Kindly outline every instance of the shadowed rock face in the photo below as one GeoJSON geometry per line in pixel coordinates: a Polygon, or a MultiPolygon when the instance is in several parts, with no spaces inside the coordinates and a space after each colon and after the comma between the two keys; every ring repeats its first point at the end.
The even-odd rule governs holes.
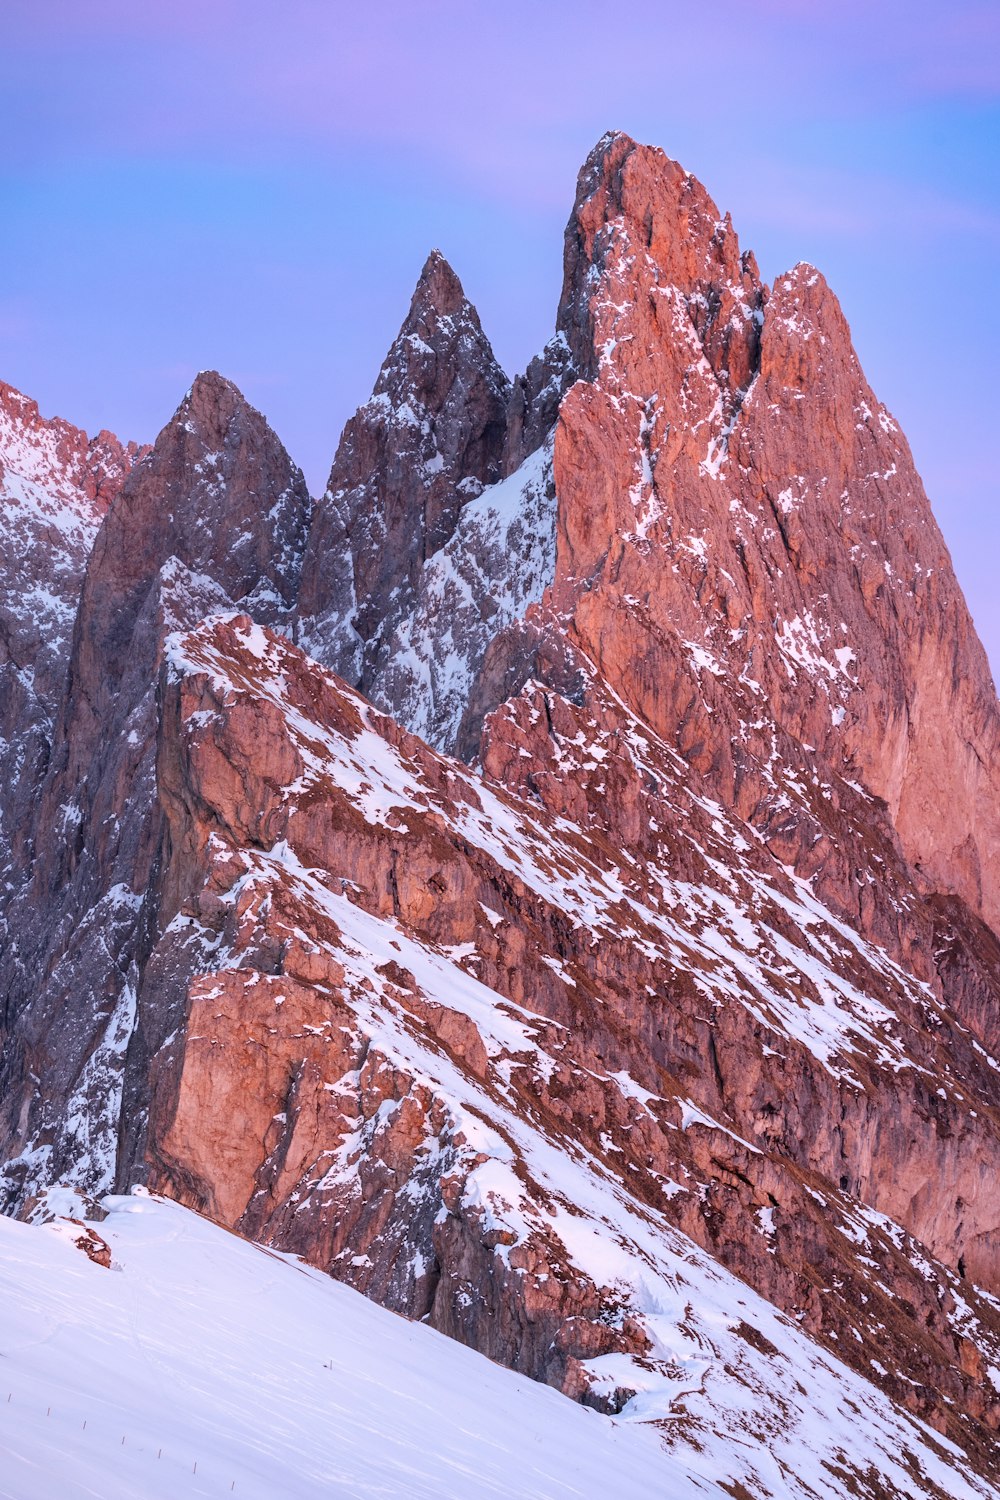
{"type": "Polygon", "coordinates": [[[213,373],[201,374],[156,443],[149,458],[108,515],[98,535],[86,576],[76,630],[65,739],[71,753],[86,760],[130,671],[149,678],[154,670],[155,638],[139,624],[162,569],[173,559],[195,582],[207,579],[224,598],[241,603],[272,625],[287,620],[296,601],[310,507],[304,480],[264,421],[231,383],[213,373]]]}
{"type": "Polygon", "coordinates": [[[10,881],[16,880],[14,846],[25,836],[30,810],[51,751],[52,733],[65,684],[73,626],[85,566],[97,530],[109,504],[144,451],[133,444],[124,445],[106,431],[93,438],[61,419],[42,419],[36,403],[0,381],[0,502],[3,508],[3,544],[0,553],[0,752],[5,770],[0,798],[0,869],[4,870],[2,906],[9,896],[10,881]]]}
{"type": "Polygon", "coordinates": [[[135,1026],[136,975],[155,920],[161,832],[155,783],[156,679],[164,639],[171,630],[193,625],[209,611],[239,603],[273,625],[288,620],[295,599],[311,504],[303,480],[264,420],[229,382],[212,373],[198,378],[150,453],[113,500],[92,545],[74,627],[72,653],[49,766],[35,792],[33,849],[24,887],[11,909],[3,959],[6,1029],[3,1057],[3,1126],[6,1190],[15,1200],[40,1182],[73,1168],[87,1187],[106,1185],[115,1168],[125,1048],[135,1026]]]}
{"type": "Polygon", "coordinates": [[[340,441],[326,494],[317,507],[304,568],[296,638],[309,652],[438,748],[454,751],[466,703],[490,641],[540,597],[554,574],[555,512],[550,441],[560,399],[573,376],[567,340],[559,333],[511,389],[452,268],[434,251],[423,269],[406,320],[383,365],[373,395],[348,423],[340,441]]]}
{"type": "MultiPolygon", "coordinates": [[[[566,237],[564,286],[554,340],[511,388],[450,268],[432,255],[372,397],[345,428],[327,494],[312,516],[301,478],[264,422],[224,380],[204,376],[111,505],[86,568],[69,672],[2,959],[8,1003],[1,1093],[10,1203],[68,1172],[87,1188],[144,1180],[245,1234],[296,1252],[382,1301],[594,1405],[661,1417],[674,1444],[731,1432],[737,1492],[770,1494],[781,1441],[809,1427],[776,1330],[741,1300],[736,1276],[788,1315],[820,1365],[864,1377],[866,1422],[879,1391],[960,1445],[962,1472],[996,1478],[1000,1353],[1000,993],[997,703],[989,673],[902,435],[863,379],[840,308],[818,272],[800,265],[769,289],[702,187],[660,152],[611,134],[585,163],[566,237]]],[[[871,1461],[837,1450],[826,1465],[832,1494],[959,1493],[883,1447],[871,1461]]]]}
{"type": "Polygon", "coordinates": [[[406,320],[382,367],[372,396],[345,428],[310,538],[299,609],[301,640],[313,654],[366,691],[384,661],[389,633],[411,604],[421,568],[452,536],[463,505],[502,476],[509,382],[497,363],[477,316],[448,262],[436,251],[429,256],[417,284],[406,320]]]}

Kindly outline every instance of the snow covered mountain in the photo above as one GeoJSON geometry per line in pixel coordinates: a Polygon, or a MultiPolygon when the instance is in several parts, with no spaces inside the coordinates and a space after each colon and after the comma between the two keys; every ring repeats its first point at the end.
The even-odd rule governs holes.
{"type": "MultiPolygon", "coordinates": [[[[509,384],[453,271],[433,254],[371,397],[344,430],[326,495],[314,505],[277,437],[226,380],[203,375],[65,568],[51,557],[75,620],[65,675],[49,689],[46,750],[0,800],[11,849],[3,934],[2,1181],[7,1212],[38,1218],[56,1181],[99,1195],[143,1185],[593,1408],[591,1430],[657,1470],[664,1494],[968,1496],[1000,1493],[1000,713],[992,680],[903,437],[865,382],[840,309],[819,273],[802,265],[768,287],[703,188],[660,152],[610,134],[584,164],[566,238],[565,279],[554,338],[524,376],[509,384]]],[[[130,1236],[128,1210],[177,1227],[175,1253],[213,1260],[219,1239],[176,1206],[115,1199],[110,1231],[130,1236]]],[[[115,1274],[60,1252],[32,1295],[115,1274]]],[[[23,742],[40,710],[12,694],[3,705],[8,745],[23,742]]],[[[623,1466],[617,1494],[649,1492],[623,1466]]],[[[40,628],[65,662],[67,630],[40,628]]],[[[0,596],[5,631],[20,604],[0,596]]]]}

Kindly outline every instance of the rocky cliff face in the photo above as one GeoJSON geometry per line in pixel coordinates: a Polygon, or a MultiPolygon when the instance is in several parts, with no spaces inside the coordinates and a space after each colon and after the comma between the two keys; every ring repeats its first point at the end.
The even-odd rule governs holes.
{"type": "Polygon", "coordinates": [[[559,316],[577,367],[586,375],[561,404],[554,459],[560,519],[552,604],[607,683],[704,773],[723,798],[749,810],[761,789],[743,786],[746,761],[765,762],[774,725],[886,803],[910,863],[931,888],[955,892],[995,927],[1000,919],[997,850],[998,710],[992,680],[903,436],[862,376],[840,308],[819,273],[802,264],[767,290],[704,190],[661,153],[614,135],[601,142],[582,174],[567,238],[566,279],[559,316]]]}
{"type": "MultiPolygon", "coordinates": [[[[984,1374],[1000,1347],[995,1176],[1000,1144],[993,1062],[940,992],[844,923],[701,788],[677,756],[608,695],[600,724],[553,697],[523,730],[533,756],[539,733],[572,750],[587,735],[575,806],[558,818],[437,756],[244,616],[175,639],[166,669],[160,775],[174,854],[171,919],[146,971],[167,1031],[156,1061],[147,1154],[152,1185],[246,1233],[303,1253],[369,1293],[571,1393],[618,1407],[640,1388],[665,1405],[679,1375],[663,1326],[665,1291],[650,1289],[648,1265],[697,1264],[696,1244],[760,1290],[838,1355],[987,1462],[1000,1403],[984,1374]],[[627,854],[585,810],[612,803],[641,835],[627,854]]],[[[829,818],[861,840],[891,895],[906,905],[905,877],[883,814],[845,784],[797,793],[801,813],[830,797],[829,818]]],[[[909,903],[908,919],[930,947],[934,916],[909,903]]]]}
{"type": "Polygon", "coordinates": [[[106,431],[93,438],[60,419],[43,420],[35,403],[0,381],[0,503],[3,509],[3,545],[0,551],[0,748],[4,769],[4,789],[0,799],[0,862],[6,887],[12,877],[13,843],[24,834],[25,817],[47,764],[68,663],[73,621],[87,559],[103,515],[142,452],[133,444],[123,445],[106,431]]]}
{"type": "Polygon", "coordinates": [[[768,288],[702,187],[661,153],[612,134],[585,163],[569,225],[557,332],[542,356],[510,387],[452,271],[432,256],[371,399],[348,425],[315,515],[298,474],[261,418],[219,377],[203,377],[108,510],[86,569],[67,679],[7,939],[3,1111],[9,1204],[65,1173],[87,1188],[144,1181],[244,1234],[296,1252],[381,1301],[596,1406],[655,1421],[693,1463],[719,1430],[731,1435],[733,1493],[810,1495],[794,1453],[819,1452],[831,1495],[995,1495],[1000,1414],[1000,952],[997,705],[993,685],[904,440],[863,379],[840,308],[818,273],[802,265],[768,288]],[[856,1419],[884,1437],[854,1453],[842,1441],[856,1419]]]}
{"type": "Polygon", "coordinates": [[[424,266],[404,325],[386,358],[372,396],[346,426],[309,540],[299,604],[297,638],[310,653],[435,746],[454,750],[471,688],[491,640],[541,597],[555,570],[555,510],[550,441],[562,392],[573,378],[568,346],[559,334],[511,388],[451,267],[435,251],[424,266]]]}
{"type": "Polygon", "coordinates": [[[300,635],[308,650],[367,691],[386,664],[392,629],[411,606],[422,567],[452,536],[464,504],[501,477],[509,386],[456,275],[440,253],[434,251],[423,268],[404,325],[386,357],[372,396],[345,428],[310,542],[300,602],[300,635]]]}
{"type": "Polygon", "coordinates": [[[89,1188],[110,1184],[118,1148],[125,1053],[134,1032],[137,979],[156,919],[161,831],[155,776],[157,664],[168,632],[236,602],[274,625],[290,619],[311,506],[304,482],[267,425],[231,384],[210,373],[200,376],[148,455],[112,500],[95,539],[86,568],[49,763],[36,786],[22,887],[10,907],[3,957],[6,1032],[3,1056],[2,1116],[6,1193],[14,1202],[70,1169],[89,1188]]]}

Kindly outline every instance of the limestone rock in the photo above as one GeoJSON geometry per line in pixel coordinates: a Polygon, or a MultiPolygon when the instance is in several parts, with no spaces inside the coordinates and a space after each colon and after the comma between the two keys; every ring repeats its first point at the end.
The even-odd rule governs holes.
{"type": "Polygon", "coordinates": [[[981,1455],[989,1451],[1000,1405],[979,1387],[967,1339],[989,1359],[1000,1335],[994,1304],[973,1288],[1000,1289],[1000,1231],[991,1184],[1000,1161],[1000,1117],[992,1064],[970,1032],[980,1007],[974,984],[934,967],[935,914],[914,893],[884,808],[844,782],[798,789],[791,811],[801,826],[817,819],[849,864],[865,859],[894,918],[879,941],[852,930],[742,822],[705,795],[701,779],[614,695],[590,680],[582,707],[540,686],[509,701],[497,747],[509,747],[525,787],[521,796],[434,754],[279,639],[236,616],[177,639],[166,667],[161,785],[173,856],[165,931],[148,964],[140,1010],[161,1017],[145,1151],[152,1185],[252,1236],[295,1251],[369,1293],[573,1394],[601,1402],[600,1361],[612,1354],[657,1371],[655,1324],[629,1271],[612,1284],[593,1275],[562,1215],[582,1214],[589,1235],[609,1232],[569,1163],[616,1185],[616,1232],[639,1235],[634,1215],[709,1251],[867,1375],[876,1360],[893,1397],[981,1455]],[[955,1309],[975,1297],[975,1326],[955,1309]]]}
{"type": "Polygon", "coordinates": [[[998,876],[1000,724],[993,682],[905,441],[862,375],[841,310],[819,273],[802,265],[767,289],[705,191],[662,153],[614,135],[601,142],[584,168],[569,229],[560,323],[585,382],[564,397],[554,441],[558,557],[551,598],[570,634],[629,705],[687,756],[696,755],[726,803],[738,796],[739,757],[765,754],[752,723],[773,723],[884,801],[919,881],[960,896],[995,927],[1000,921],[998,876]]]}
{"type": "MultiPolygon", "coordinates": [[[[668,1442],[706,1418],[734,1436],[734,1493],[764,1493],[795,1405],[781,1343],[809,1339],[816,1370],[872,1413],[884,1397],[949,1440],[948,1463],[996,1488],[1000,1398],[1000,1062],[999,710],[989,673],[903,436],[864,380],[840,306],[818,272],[800,265],[769,288],[704,188],[662,153],[612,133],[585,163],[569,225],[555,337],[511,387],[450,267],[432,255],[370,402],[349,422],[315,514],[296,469],[262,419],[220,377],[204,377],[107,509],[86,570],[64,690],[50,675],[51,750],[22,778],[31,802],[0,958],[6,1000],[0,1126],[8,1207],[60,1177],[90,1189],[144,1182],[584,1401],[661,1421],[668,1442]],[[766,1381],[733,1355],[733,1337],[765,1361],[766,1381]]],[[[838,1454],[833,1493],[899,1493],[902,1473],[885,1454],[877,1474],[838,1454]]],[[[39,634],[66,653],[56,616],[39,634]]],[[[915,1494],[942,1494],[909,1465],[915,1494]]]]}
{"type": "Polygon", "coordinates": [[[300,639],[314,655],[365,690],[385,662],[388,636],[411,602],[421,568],[452,536],[464,505],[501,476],[509,385],[454,272],[437,250],[429,256],[418,281],[406,320],[385,359],[372,396],[345,428],[310,538],[299,605],[300,639]],[[344,572],[345,540],[351,566],[344,572]]]}
{"type": "Polygon", "coordinates": [[[288,623],[296,596],[311,505],[303,479],[264,420],[228,381],[203,373],[108,509],[89,555],[76,619],[68,674],[54,731],[51,758],[35,788],[23,883],[10,907],[3,943],[4,1036],[0,1128],[4,1149],[4,1192],[10,1206],[70,1170],[79,1186],[105,1192],[114,1180],[125,1058],[134,1027],[137,977],[158,903],[161,826],[156,801],[156,674],[166,635],[236,601],[273,624],[288,623]]]}
{"type": "Polygon", "coordinates": [[[29,812],[48,761],[68,663],[73,624],[88,555],[107,507],[144,451],[103,432],[93,439],[61,419],[42,419],[36,403],[0,381],[0,505],[2,509],[2,546],[0,550],[0,750],[4,771],[0,802],[0,869],[4,874],[4,904],[15,875],[13,862],[16,840],[25,837],[29,812]]]}

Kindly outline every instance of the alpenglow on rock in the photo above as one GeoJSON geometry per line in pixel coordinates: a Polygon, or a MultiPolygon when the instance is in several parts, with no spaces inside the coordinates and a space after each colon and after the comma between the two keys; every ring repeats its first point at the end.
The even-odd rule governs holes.
{"type": "Polygon", "coordinates": [[[248,1238],[296,1254],[383,1304],[625,1422],[652,1422],[693,1486],[781,1499],[1000,1496],[1000,754],[996,690],[903,436],[864,380],[840,306],[818,271],[801,264],[769,286],[703,187],[660,151],[610,133],[585,162],[566,233],[563,286],[553,337],[525,374],[508,383],[451,268],[432,254],[371,398],[345,427],[326,494],[315,506],[276,436],[227,381],[204,376],[114,498],[87,559],[67,672],[47,690],[51,750],[17,765],[24,824],[0,955],[5,992],[1,1120],[6,1205],[15,1211],[58,1176],[90,1190],[147,1185],[248,1238]]]}

